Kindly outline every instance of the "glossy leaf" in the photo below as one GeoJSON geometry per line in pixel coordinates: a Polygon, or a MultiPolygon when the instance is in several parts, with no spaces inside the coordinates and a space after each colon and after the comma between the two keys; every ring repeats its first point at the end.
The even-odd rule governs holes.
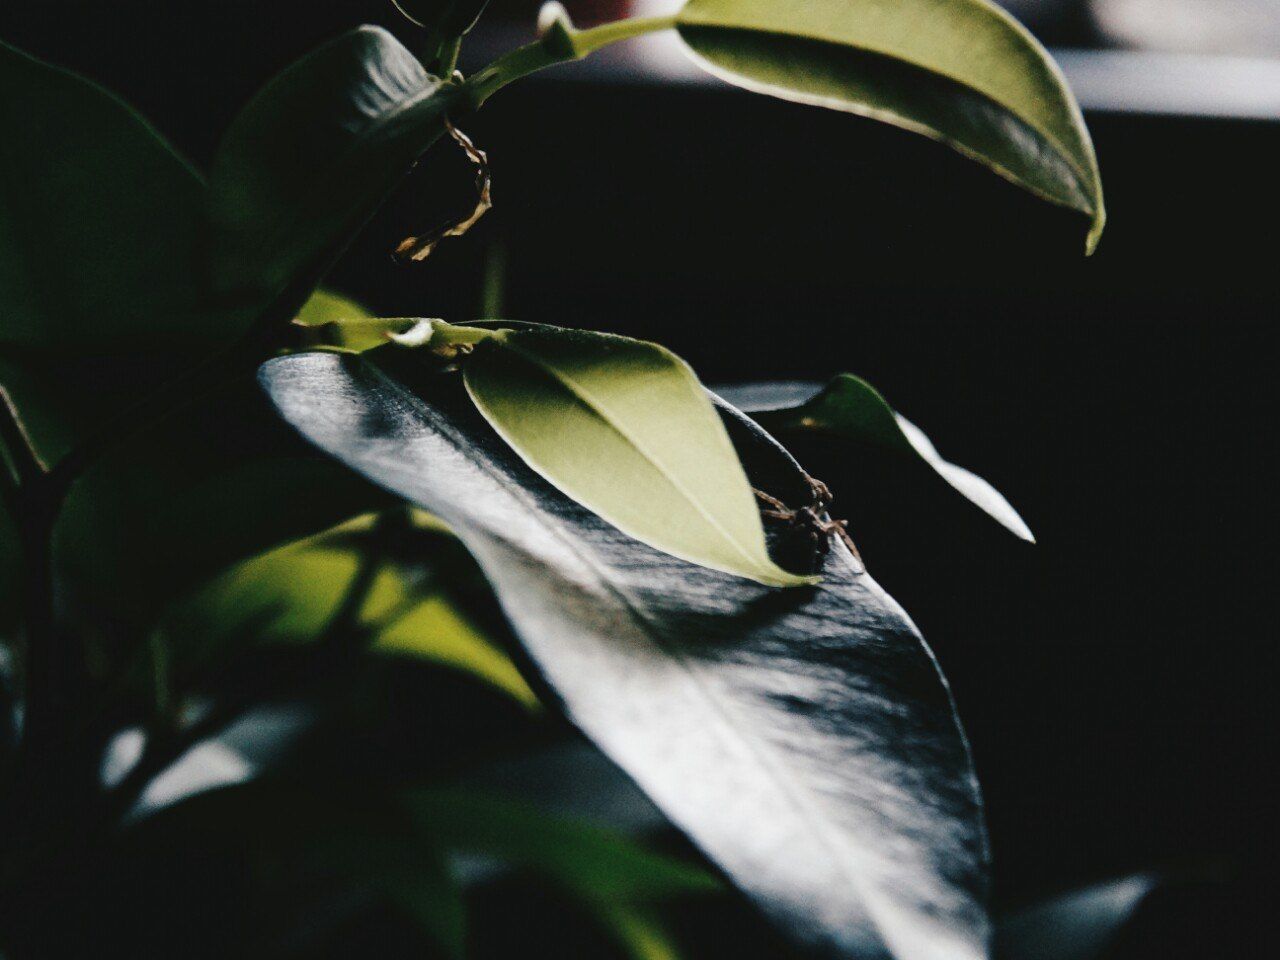
{"type": "Polygon", "coordinates": [[[445,115],[454,99],[451,87],[428,75],[417,59],[384,29],[363,26],[313,51],[269,82],[233,121],[216,153],[210,176],[209,218],[212,226],[212,276],[215,288],[229,303],[257,305],[268,302],[318,270],[341,250],[444,129],[445,115]]]}
{"type": "Polygon", "coordinates": [[[1019,538],[1034,543],[1033,533],[1005,497],[983,478],[942,458],[926,434],[904,417],[892,410],[882,396],[867,382],[851,374],[842,374],[826,385],[792,382],[749,384],[716,388],[718,394],[731,404],[749,414],[771,432],[812,431],[870,448],[906,456],[929,467],[953,488],[1019,538]]]}
{"type": "Polygon", "coordinates": [[[1149,874],[1138,874],[1072,892],[1020,911],[1002,920],[997,927],[994,943],[996,960],[1100,960],[1123,928],[1157,885],[1157,878],[1149,874]]]}
{"type": "Polygon", "coordinates": [[[661,346],[607,334],[541,327],[504,332],[500,338],[482,344],[464,366],[467,388],[482,414],[531,467],[555,486],[634,538],[683,559],[776,586],[793,586],[808,581],[778,567],[769,557],[757,502],[723,426],[699,381],[685,362],[661,346]]]}
{"type": "MultiPolygon", "coordinates": [[[[449,523],[479,561],[528,654],[571,718],[790,935],[828,958],[888,954],[907,960],[985,957],[985,838],[971,761],[945,683],[911,622],[837,542],[821,563],[823,581],[816,587],[779,591],[676,559],[637,543],[543,482],[492,432],[450,380],[408,363],[393,376],[363,357],[308,353],[269,361],[259,375],[283,416],[321,449],[449,523]]],[[[754,425],[726,410],[725,417],[753,483],[788,502],[802,502],[810,488],[795,462],[754,425]]],[[[796,563],[814,559],[806,541],[796,563]]]]}
{"type": "Polygon", "coordinates": [[[1079,109],[1058,68],[1037,41],[1007,13],[986,0],[689,0],[676,18],[679,32],[700,65],[733,84],[782,98],[868,116],[938,139],[1047,200],[1083,212],[1093,220],[1086,246],[1091,253],[1106,223],[1101,184],[1093,147],[1079,109]]]}

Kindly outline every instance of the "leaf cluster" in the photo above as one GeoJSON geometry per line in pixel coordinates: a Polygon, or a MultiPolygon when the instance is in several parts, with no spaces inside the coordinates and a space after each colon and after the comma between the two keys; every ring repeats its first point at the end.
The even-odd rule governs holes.
{"type": "MultiPolygon", "coordinates": [[[[227,128],[207,173],[195,169],[128,105],[88,80],[0,44],[0,487],[0,628],[4,641],[0,951],[6,956],[84,955],[101,938],[138,943],[139,955],[299,955],[358,936],[370,917],[395,917],[422,949],[460,958],[474,947],[477,892],[534,873],[583,910],[614,950],[642,959],[677,956],[666,910],[672,900],[746,895],[794,947],[822,957],[986,957],[988,848],[973,763],[944,678],[913,623],[870,577],[824,483],[806,473],[777,440],[805,432],[930,470],[1022,540],[1032,536],[1011,505],[984,480],[942,459],[924,434],[852,374],[822,385],[744,385],[709,392],[686,362],[661,345],[611,334],[508,321],[377,316],[321,284],[363,226],[407,176],[429,176],[436,141],[471,143],[460,131],[492,95],[529,74],[644,34],[673,30],[697,64],[743,89],[884,121],[941,141],[1033,193],[1087,216],[1091,252],[1106,221],[1096,159],[1079,110],[1048,55],[1022,27],[984,0],[689,0],[677,14],[578,29],[557,3],[543,9],[539,38],[466,77],[456,71],[459,47],[486,7],[484,0],[393,0],[419,32],[416,54],[382,29],[361,26],[319,47],[266,83],[227,128]],[[666,832],[692,842],[675,855],[488,785],[492,758],[563,733],[549,717],[564,717],[655,803],[666,832]]],[[[438,237],[473,227],[489,202],[484,153],[469,146],[484,193],[475,213],[438,237]]]]}

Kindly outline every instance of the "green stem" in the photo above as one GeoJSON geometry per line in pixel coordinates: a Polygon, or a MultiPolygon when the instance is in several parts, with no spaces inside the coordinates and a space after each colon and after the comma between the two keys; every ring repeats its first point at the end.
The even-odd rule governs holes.
{"type": "Polygon", "coordinates": [[[582,58],[605,46],[647,34],[674,28],[677,21],[675,14],[665,16],[627,19],[604,24],[587,30],[571,32],[578,59],[582,58]]]}
{"type": "Polygon", "coordinates": [[[434,66],[436,75],[441,78],[446,80],[452,77],[454,71],[457,67],[463,37],[457,37],[441,44],[435,58],[434,66]]]}
{"type": "Polygon", "coordinates": [[[608,23],[586,30],[576,30],[562,23],[556,25],[536,42],[517,49],[501,57],[468,79],[464,86],[471,109],[477,109],[492,95],[515,80],[557,64],[582,59],[605,46],[651,33],[673,28],[676,23],[676,16],[636,18],[608,23]]]}

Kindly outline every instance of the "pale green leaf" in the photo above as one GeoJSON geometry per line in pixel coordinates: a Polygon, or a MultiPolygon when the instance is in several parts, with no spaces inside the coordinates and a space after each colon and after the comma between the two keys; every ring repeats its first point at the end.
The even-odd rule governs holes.
{"type": "Polygon", "coordinates": [[[465,365],[466,387],[483,415],[523,459],[557,488],[633,538],[685,560],[775,586],[791,586],[814,581],[785,571],[770,559],[756,499],[722,423],[699,380],[685,362],[661,346],[612,335],[542,327],[510,331],[481,345],[465,365]]]}
{"type": "Polygon", "coordinates": [[[1028,31],[990,0],[689,0],[677,17],[677,29],[699,63],[718,76],[750,90],[875,118],[940,140],[1045,199],[1082,212],[1092,219],[1086,250],[1094,249],[1105,224],[1105,210],[1095,152],[1078,106],[1054,62],[1028,31]]]}

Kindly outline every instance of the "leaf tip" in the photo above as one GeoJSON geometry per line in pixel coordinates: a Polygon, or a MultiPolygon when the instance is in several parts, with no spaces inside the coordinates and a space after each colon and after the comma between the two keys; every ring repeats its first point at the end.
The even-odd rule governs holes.
{"type": "Polygon", "coordinates": [[[1096,207],[1089,231],[1086,238],[1085,253],[1086,257],[1091,257],[1095,252],[1106,226],[1107,220],[1107,213],[1100,195],[1097,200],[1096,207]]]}

